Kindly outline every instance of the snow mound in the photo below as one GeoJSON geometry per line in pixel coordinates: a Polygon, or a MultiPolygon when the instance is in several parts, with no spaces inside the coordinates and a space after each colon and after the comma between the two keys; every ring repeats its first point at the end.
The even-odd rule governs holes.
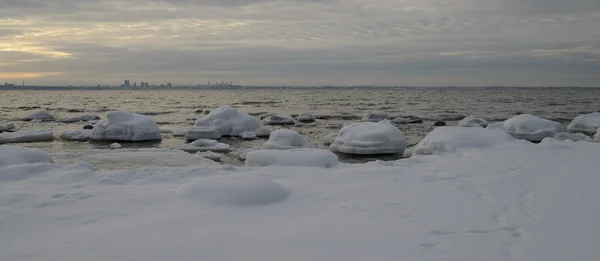
{"type": "Polygon", "coordinates": [[[339,163],[338,158],[334,153],[328,150],[316,149],[293,149],[289,150],[278,151],[272,150],[260,150],[247,153],[246,158],[245,165],[249,167],[276,166],[309,166],[329,168],[339,163]]]}
{"type": "Polygon", "coordinates": [[[591,142],[592,140],[590,137],[582,133],[576,133],[564,132],[560,132],[562,133],[558,133],[552,138],[554,138],[558,140],[563,140],[580,141],[587,141],[591,142]]]}
{"type": "Polygon", "coordinates": [[[360,123],[354,123],[346,126],[341,129],[338,135],[330,146],[330,149],[336,152],[348,154],[366,155],[379,154],[389,154],[402,153],[406,147],[406,141],[404,135],[398,128],[393,125],[384,123],[362,122],[360,123]]]}
{"type": "Polygon", "coordinates": [[[590,134],[595,134],[600,127],[600,112],[596,112],[592,113],[578,116],[566,127],[569,132],[582,132],[590,134]]]}
{"type": "Polygon", "coordinates": [[[127,141],[135,141],[158,140],[162,139],[159,127],[155,120],[148,116],[121,111],[112,111],[107,113],[107,118],[97,123],[92,130],[92,133],[89,139],[96,140],[127,141]]]}
{"type": "Polygon", "coordinates": [[[42,110],[33,113],[23,118],[22,119],[22,120],[27,121],[39,120],[40,121],[50,121],[54,119],[54,116],[50,113],[48,111],[42,110]]]}
{"type": "Polygon", "coordinates": [[[63,121],[63,122],[68,123],[84,122],[97,120],[101,119],[101,117],[97,115],[91,114],[84,114],[86,115],[82,115],[71,118],[64,120],[63,121]]]}
{"type": "Polygon", "coordinates": [[[199,126],[189,129],[185,135],[185,138],[189,140],[210,139],[218,139],[222,136],[217,127],[211,126],[199,126]]]}
{"type": "Polygon", "coordinates": [[[53,139],[53,129],[40,129],[38,130],[26,130],[9,133],[9,132],[0,133],[0,144],[7,143],[33,142],[48,141],[53,139]]]}
{"type": "Polygon", "coordinates": [[[182,136],[185,136],[187,134],[187,130],[183,129],[175,129],[174,131],[173,129],[173,134],[171,135],[180,137],[182,136]]]}
{"type": "Polygon", "coordinates": [[[559,123],[528,114],[522,114],[511,118],[501,123],[490,124],[486,127],[489,129],[498,129],[503,130],[516,138],[536,142],[540,141],[547,137],[552,137],[565,129],[563,125],[559,123]]]}
{"type": "Polygon", "coordinates": [[[214,161],[220,162],[226,157],[222,154],[210,151],[204,151],[206,152],[201,152],[195,153],[198,155],[203,157],[214,161]]]}
{"type": "Polygon", "coordinates": [[[41,150],[23,147],[17,146],[4,145],[0,145],[0,169],[6,166],[11,165],[30,164],[43,162],[46,163],[53,163],[53,162],[49,155],[42,151],[41,150]]]}
{"type": "Polygon", "coordinates": [[[260,126],[256,131],[256,133],[257,137],[266,138],[268,138],[273,130],[265,126],[260,126]]]}
{"type": "Polygon", "coordinates": [[[408,119],[401,117],[397,117],[392,120],[392,123],[397,124],[408,124],[410,121],[408,119]]]}
{"type": "Polygon", "coordinates": [[[270,136],[269,140],[263,145],[263,149],[273,149],[282,150],[302,148],[308,148],[312,147],[308,140],[301,135],[297,131],[286,129],[278,129],[280,130],[273,131],[270,136]]]}
{"type": "Polygon", "coordinates": [[[216,175],[204,177],[192,182],[182,185],[177,192],[178,196],[185,199],[193,202],[221,206],[234,207],[253,206],[257,206],[273,204],[285,200],[291,193],[284,187],[278,183],[267,179],[256,177],[240,175],[216,175]]]}
{"type": "Polygon", "coordinates": [[[294,120],[290,115],[284,114],[278,114],[280,115],[275,115],[267,117],[264,120],[264,124],[271,125],[293,125],[295,124],[294,120]]]}
{"type": "Polygon", "coordinates": [[[253,116],[240,112],[236,109],[228,105],[224,105],[212,111],[204,117],[199,119],[195,122],[195,127],[204,126],[212,126],[216,127],[222,136],[237,136],[246,131],[255,131],[259,125],[259,121],[253,116]]]}
{"type": "Polygon", "coordinates": [[[113,150],[122,149],[122,145],[118,143],[112,143],[109,147],[109,149],[113,150]]]}
{"type": "Polygon", "coordinates": [[[361,120],[361,121],[372,122],[377,122],[388,119],[388,114],[384,112],[380,111],[372,111],[374,112],[367,113],[361,120]]]}
{"type": "Polygon", "coordinates": [[[482,128],[450,127],[437,127],[422,140],[422,141],[417,144],[413,150],[413,155],[428,155],[446,152],[454,152],[461,149],[468,148],[484,148],[515,141],[516,139],[507,133],[499,130],[494,130],[482,128]]]}
{"type": "Polygon", "coordinates": [[[295,118],[300,122],[305,123],[311,123],[316,121],[316,119],[314,115],[310,113],[304,112],[295,118]]]}
{"type": "Polygon", "coordinates": [[[484,119],[480,117],[472,115],[466,117],[465,118],[457,123],[457,126],[460,127],[488,127],[486,126],[490,123],[484,119]]]}
{"type": "Polygon", "coordinates": [[[328,133],[323,139],[323,143],[324,145],[328,145],[332,144],[338,135],[338,133],[328,133]]]}
{"type": "Polygon", "coordinates": [[[72,131],[66,131],[62,133],[60,137],[64,140],[73,141],[84,141],[88,140],[91,134],[91,130],[82,130],[84,131],[78,130],[74,130],[72,131]]]}
{"type": "Polygon", "coordinates": [[[193,142],[187,144],[182,147],[181,146],[181,150],[192,153],[199,152],[211,151],[214,152],[229,152],[230,150],[230,145],[223,143],[219,143],[219,142],[215,140],[205,139],[200,139],[193,142]]]}
{"type": "Polygon", "coordinates": [[[240,138],[243,140],[252,140],[257,139],[257,135],[256,132],[251,131],[247,131],[240,134],[240,138]]]}
{"type": "Polygon", "coordinates": [[[14,124],[11,122],[0,122],[0,133],[3,132],[8,131],[12,131],[14,128],[14,124]]]}

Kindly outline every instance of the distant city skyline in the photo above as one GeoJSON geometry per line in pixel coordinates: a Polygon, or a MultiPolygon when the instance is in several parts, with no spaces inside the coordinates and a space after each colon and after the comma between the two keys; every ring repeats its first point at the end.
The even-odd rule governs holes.
{"type": "Polygon", "coordinates": [[[173,1],[121,0],[111,1],[39,0],[17,1],[3,1],[0,11],[0,83],[39,85],[122,85],[125,78],[157,84],[196,85],[209,82],[232,81],[239,85],[338,86],[373,85],[391,86],[600,86],[600,0],[372,0],[350,1],[326,0],[312,1],[290,0],[179,0],[173,1]]]}

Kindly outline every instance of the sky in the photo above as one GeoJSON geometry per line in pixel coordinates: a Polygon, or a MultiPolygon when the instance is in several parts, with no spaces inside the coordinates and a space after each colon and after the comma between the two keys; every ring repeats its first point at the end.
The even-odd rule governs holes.
{"type": "Polygon", "coordinates": [[[0,82],[14,82],[30,85],[119,85],[127,78],[133,82],[145,81],[155,84],[167,83],[192,85],[224,81],[245,85],[348,85],[437,86],[587,86],[600,87],[600,0],[152,0],[0,0],[0,82]]]}

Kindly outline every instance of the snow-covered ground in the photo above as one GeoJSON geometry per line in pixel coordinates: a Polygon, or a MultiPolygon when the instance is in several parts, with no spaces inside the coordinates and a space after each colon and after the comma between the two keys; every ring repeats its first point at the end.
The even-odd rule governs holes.
{"type": "Polygon", "coordinates": [[[598,260],[600,235],[599,173],[600,163],[594,157],[600,153],[600,143],[546,140],[541,143],[508,142],[489,147],[465,147],[458,151],[387,162],[373,162],[365,164],[337,164],[329,168],[280,166],[235,168],[172,150],[144,150],[92,151],[82,155],[54,156],[54,163],[66,159],[79,162],[72,165],[54,164],[42,153],[0,145],[0,155],[8,160],[0,162],[0,260],[331,260],[455,260],[459,261],[534,260],[598,260]],[[147,165],[126,170],[95,170],[94,166],[101,168],[103,161],[121,161],[129,167],[140,161],[147,165]]]}

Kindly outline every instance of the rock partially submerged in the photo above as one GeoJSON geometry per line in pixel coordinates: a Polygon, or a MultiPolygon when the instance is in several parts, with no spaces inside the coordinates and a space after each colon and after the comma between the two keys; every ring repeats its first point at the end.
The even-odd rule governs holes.
{"type": "Polygon", "coordinates": [[[280,115],[275,115],[269,116],[264,119],[264,124],[269,125],[295,125],[294,119],[289,115],[285,114],[278,114],[280,115]]]}
{"type": "Polygon", "coordinates": [[[534,142],[539,142],[548,137],[552,137],[565,129],[563,125],[559,123],[528,114],[521,114],[500,123],[489,124],[486,128],[491,129],[503,130],[518,139],[522,139],[534,142]]]}
{"type": "Polygon", "coordinates": [[[388,118],[388,114],[384,112],[380,111],[372,111],[374,112],[367,113],[361,120],[361,121],[370,122],[379,122],[383,120],[387,120],[388,118]]]}
{"type": "Polygon", "coordinates": [[[181,146],[181,150],[192,153],[209,151],[216,152],[225,153],[230,151],[230,145],[222,143],[219,143],[219,142],[215,140],[205,139],[200,139],[193,142],[187,144],[182,147],[181,146]]]}
{"type": "Polygon", "coordinates": [[[50,121],[54,120],[54,116],[52,114],[45,110],[41,110],[33,113],[23,118],[22,119],[22,120],[27,121],[39,120],[40,121],[50,121]]]}
{"type": "Polygon", "coordinates": [[[0,122],[0,133],[8,131],[10,131],[14,130],[15,125],[11,122],[0,122]]]}
{"type": "Polygon", "coordinates": [[[460,127],[478,127],[476,126],[483,127],[487,127],[488,123],[489,125],[488,121],[480,117],[473,115],[472,115],[465,117],[465,118],[457,123],[457,126],[460,127]]]}
{"type": "Polygon", "coordinates": [[[269,138],[270,135],[273,130],[265,126],[260,126],[256,131],[256,136],[262,138],[269,138]]]}
{"type": "Polygon", "coordinates": [[[221,135],[222,136],[217,127],[213,126],[194,126],[194,127],[186,131],[185,138],[192,141],[194,140],[205,139],[211,139],[215,140],[221,138],[221,135]]]}
{"type": "Polygon", "coordinates": [[[296,120],[303,123],[311,123],[316,121],[316,119],[314,115],[310,113],[305,112],[303,113],[302,113],[298,116],[297,116],[296,120]]]}
{"type": "Polygon", "coordinates": [[[328,145],[332,144],[338,135],[338,133],[330,133],[323,138],[323,143],[324,145],[328,145]]]}
{"type": "Polygon", "coordinates": [[[160,140],[162,139],[161,133],[158,124],[151,117],[122,111],[113,111],[107,113],[107,118],[97,123],[92,130],[92,133],[89,139],[96,140],[125,141],[137,141],[160,140]]]}
{"type": "Polygon", "coordinates": [[[280,130],[273,131],[270,136],[269,140],[263,145],[263,149],[273,149],[282,150],[302,148],[310,148],[313,146],[308,142],[309,141],[297,132],[297,131],[286,129],[278,129],[280,130]]]}
{"type": "Polygon", "coordinates": [[[25,130],[14,132],[6,132],[0,133],[0,144],[9,143],[33,142],[49,141],[53,140],[53,129],[40,129],[38,130],[25,130]]]}
{"type": "Polygon", "coordinates": [[[393,125],[384,123],[362,122],[348,125],[342,128],[330,147],[331,151],[349,154],[364,155],[391,154],[402,153],[405,149],[407,144],[404,135],[398,128],[393,125]]]}
{"type": "Polygon", "coordinates": [[[410,121],[406,118],[401,117],[397,117],[395,118],[391,121],[391,122],[395,124],[408,124],[409,122],[410,121]]]}
{"type": "Polygon", "coordinates": [[[63,132],[60,136],[63,140],[72,141],[87,141],[91,135],[91,131],[89,130],[82,130],[84,131],[78,130],[74,130],[72,131],[67,131],[63,132]]]}
{"type": "Polygon", "coordinates": [[[596,112],[592,113],[578,116],[566,127],[569,132],[581,132],[589,134],[595,134],[600,127],[600,112],[596,112]]]}
{"type": "Polygon", "coordinates": [[[118,143],[112,143],[109,147],[110,150],[122,149],[122,145],[118,143]]]}
{"type": "Polygon", "coordinates": [[[250,131],[248,131],[241,134],[240,137],[243,140],[252,140],[257,139],[257,135],[256,132],[250,131]]]}
{"type": "Polygon", "coordinates": [[[205,158],[215,161],[220,162],[224,160],[225,159],[225,155],[218,153],[210,151],[205,151],[203,152],[197,152],[196,154],[205,158]]]}
{"type": "Polygon", "coordinates": [[[212,111],[207,115],[197,120],[194,125],[195,127],[206,126],[214,126],[222,136],[232,136],[236,137],[246,131],[255,131],[259,125],[259,121],[255,117],[239,111],[231,106],[226,105],[220,107],[217,109],[212,111]]]}

